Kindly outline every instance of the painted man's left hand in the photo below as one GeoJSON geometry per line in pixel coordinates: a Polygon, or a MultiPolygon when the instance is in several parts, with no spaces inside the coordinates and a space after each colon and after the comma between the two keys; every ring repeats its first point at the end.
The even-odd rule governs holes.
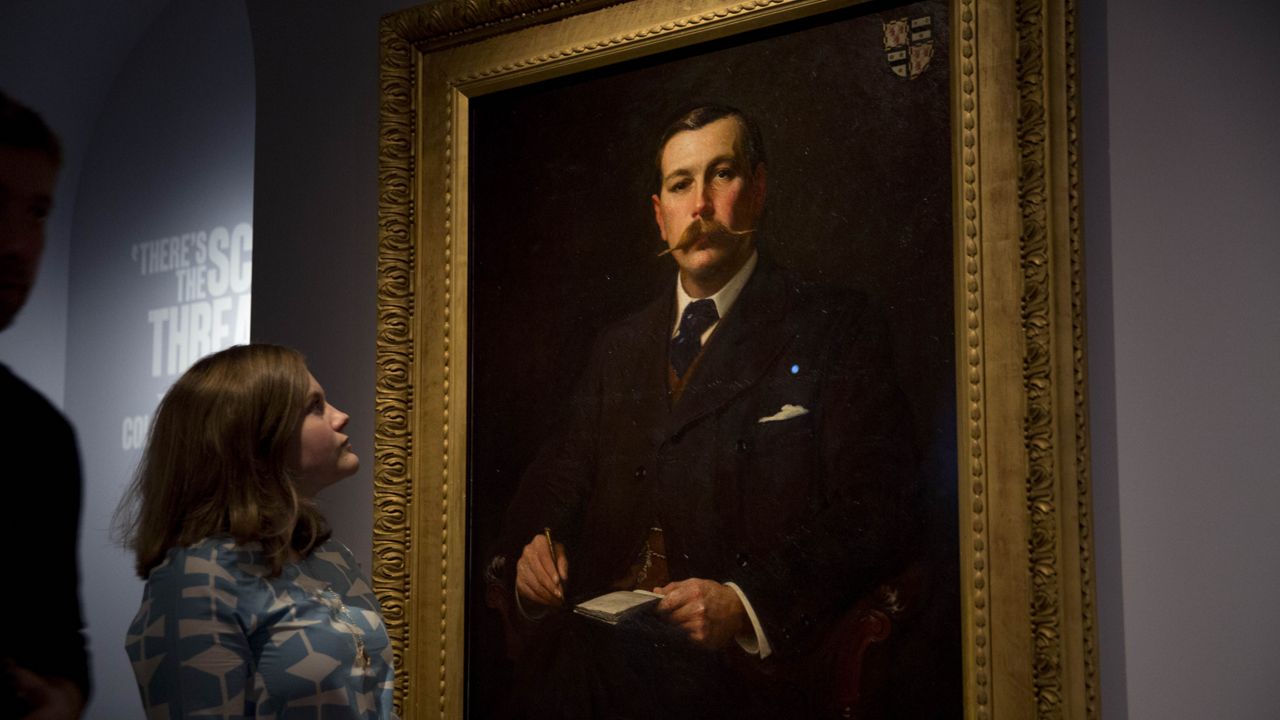
{"type": "Polygon", "coordinates": [[[696,578],[669,583],[653,591],[664,596],[656,608],[668,622],[681,628],[694,643],[708,649],[718,649],[724,647],[741,631],[748,620],[746,612],[738,593],[728,586],[714,581],[696,578]]]}

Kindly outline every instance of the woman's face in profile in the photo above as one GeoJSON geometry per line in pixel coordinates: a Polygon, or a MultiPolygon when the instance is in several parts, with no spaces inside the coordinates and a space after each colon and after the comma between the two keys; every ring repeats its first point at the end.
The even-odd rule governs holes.
{"type": "Polygon", "coordinates": [[[310,498],[323,489],[355,473],[359,466],[359,459],[352,449],[347,435],[342,432],[350,417],[328,403],[322,388],[313,376],[308,374],[310,387],[306,398],[305,413],[299,436],[298,490],[301,495],[310,498]]]}

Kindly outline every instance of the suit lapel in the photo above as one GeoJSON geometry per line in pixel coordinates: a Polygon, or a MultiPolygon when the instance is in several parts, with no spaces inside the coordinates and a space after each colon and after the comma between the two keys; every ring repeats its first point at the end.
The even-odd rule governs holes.
{"type": "MultiPolygon", "coordinates": [[[[667,290],[636,316],[630,330],[624,334],[625,341],[612,351],[621,354],[620,361],[615,367],[624,369],[617,375],[606,380],[614,386],[611,392],[626,398],[630,415],[641,428],[664,428],[670,411],[667,390],[668,355],[667,350],[674,313],[675,296],[674,285],[669,285],[667,290]]],[[[651,440],[659,443],[662,437],[654,436],[651,440]]]]}
{"type": "Polygon", "coordinates": [[[677,434],[692,422],[717,409],[754,384],[771,366],[793,337],[793,330],[783,322],[788,313],[787,305],[790,301],[781,275],[762,259],[733,307],[712,335],[680,400],[673,409],[667,427],[666,438],[677,434]]]}

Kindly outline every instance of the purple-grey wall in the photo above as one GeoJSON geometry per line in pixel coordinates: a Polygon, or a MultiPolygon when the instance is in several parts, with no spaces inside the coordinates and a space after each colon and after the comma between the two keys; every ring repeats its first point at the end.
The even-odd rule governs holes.
{"type": "MultiPolygon", "coordinates": [[[[176,272],[144,267],[138,246],[163,238],[224,228],[247,237],[252,219],[254,83],[251,41],[243,0],[130,0],[102,5],[64,0],[17,0],[0,8],[0,85],[42,113],[63,139],[64,158],[39,286],[16,326],[0,337],[0,356],[63,407],[77,428],[84,472],[81,542],[81,590],[92,659],[94,691],[86,718],[138,717],[141,712],[134,680],[123,650],[124,631],[140,601],[141,588],[125,552],[113,543],[109,530],[112,513],[136,463],[148,415],[179,369],[152,371],[154,331],[151,310],[183,306],[194,313],[204,301],[236,302],[246,295],[204,286],[206,292],[180,293],[176,272]]],[[[227,344],[232,338],[211,338],[205,351],[227,344]]],[[[222,319],[234,326],[234,311],[222,319]]],[[[193,256],[190,271],[202,263],[193,256]]]]}
{"type": "Polygon", "coordinates": [[[188,0],[166,4],[138,39],[109,85],[86,149],[74,206],[69,273],[66,410],[78,433],[84,469],[84,506],[80,539],[82,597],[93,657],[94,693],[86,715],[90,718],[138,717],[142,712],[133,674],[123,648],[125,632],[141,600],[142,582],[133,575],[131,557],[115,543],[111,528],[113,512],[139,460],[149,420],[160,397],[183,370],[200,356],[248,338],[249,285],[252,275],[253,164],[255,109],[252,45],[243,0],[188,0]],[[184,253],[157,252],[182,247],[184,253]]]}
{"type": "Polygon", "coordinates": [[[370,568],[372,524],[372,488],[376,312],[377,200],[378,24],[381,15],[414,4],[405,0],[335,3],[271,0],[248,4],[257,66],[258,105],[255,213],[255,278],[265,278],[255,299],[252,339],[300,348],[333,404],[351,415],[347,430],[362,464],[359,474],[322,492],[318,499],[338,538],[349,545],[361,563],[370,568]]]}
{"type": "Polygon", "coordinates": [[[31,297],[14,324],[0,336],[0,360],[30,382],[57,405],[63,405],[66,369],[68,278],[72,217],[81,164],[107,91],[131,48],[167,0],[132,0],[120,3],[86,3],[75,0],[15,0],[0,5],[0,89],[38,111],[59,136],[63,146],[63,163],[55,193],[55,206],[46,223],[46,243],[40,273],[31,297]]]}
{"type": "Polygon", "coordinates": [[[1250,0],[1230,4],[1148,2],[1086,3],[1082,20],[1091,394],[1104,717],[1163,718],[1275,718],[1280,694],[1272,675],[1280,662],[1280,615],[1274,608],[1280,589],[1280,519],[1280,377],[1275,370],[1280,353],[1280,143],[1280,49],[1273,32],[1280,14],[1273,2],[1250,0]]]}

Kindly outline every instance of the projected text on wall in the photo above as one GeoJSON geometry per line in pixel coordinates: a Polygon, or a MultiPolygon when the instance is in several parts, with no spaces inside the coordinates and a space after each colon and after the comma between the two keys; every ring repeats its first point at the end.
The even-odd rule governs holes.
{"type": "Polygon", "coordinates": [[[252,227],[247,223],[240,223],[229,229],[222,226],[136,243],[131,248],[132,258],[141,276],[169,275],[174,279],[175,303],[151,309],[147,313],[152,339],[150,372],[152,377],[175,377],[201,357],[229,346],[248,342],[251,300],[252,254],[252,227]]]}

